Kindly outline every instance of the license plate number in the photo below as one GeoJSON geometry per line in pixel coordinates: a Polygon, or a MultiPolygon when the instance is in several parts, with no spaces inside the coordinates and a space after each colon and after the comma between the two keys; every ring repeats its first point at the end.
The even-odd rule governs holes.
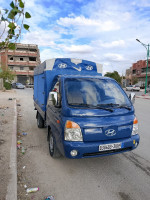
{"type": "Polygon", "coordinates": [[[99,151],[105,151],[109,150],[120,149],[121,147],[121,143],[112,143],[114,144],[109,144],[99,145],[99,151]]]}

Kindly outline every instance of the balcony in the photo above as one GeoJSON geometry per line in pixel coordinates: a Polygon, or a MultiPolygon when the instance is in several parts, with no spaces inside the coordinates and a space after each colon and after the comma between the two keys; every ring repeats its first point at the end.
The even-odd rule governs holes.
{"type": "MultiPolygon", "coordinates": [[[[146,72],[142,72],[141,74],[132,74],[133,77],[141,78],[144,77],[142,78],[146,77],[146,72]]],[[[147,76],[150,77],[150,72],[149,73],[148,71],[147,76]]]]}
{"type": "Polygon", "coordinates": [[[33,67],[38,65],[38,62],[36,61],[17,61],[9,60],[8,63],[8,65],[19,66],[33,66],[33,67]]]}
{"type": "Polygon", "coordinates": [[[14,70],[14,72],[13,70],[14,74],[19,75],[25,75],[30,76],[28,75],[33,76],[34,75],[34,71],[27,70],[29,71],[23,70],[14,70]]]}
{"type": "Polygon", "coordinates": [[[13,56],[25,56],[29,57],[27,56],[33,57],[37,57],[38,53],[37,55],[37,52],[21,51],[8,51],[8,55],[13,56]]]}

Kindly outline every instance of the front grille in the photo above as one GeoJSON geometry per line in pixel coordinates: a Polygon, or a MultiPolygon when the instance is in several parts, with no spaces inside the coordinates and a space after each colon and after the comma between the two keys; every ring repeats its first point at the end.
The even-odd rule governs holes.
{"type": "Polygon", "coordinates": [[[93,156],[107,154],[119,152],[128,151],[126,150],[131,150],[132,148],[133,147],[129,147],[125,148],[112,150],[110,150],[99,152],[87,153],[83,154],[83,157],[89,156],[93,156]]]}

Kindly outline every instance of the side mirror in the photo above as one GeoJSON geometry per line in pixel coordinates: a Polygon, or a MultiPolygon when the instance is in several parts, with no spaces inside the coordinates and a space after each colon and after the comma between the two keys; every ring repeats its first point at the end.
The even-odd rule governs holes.
{"type": "Polygon", "coordinates": [[[61,106],[61,100],[60,93],[54,92],[50,92],[49,99],[50,102],[51,100],[51,104],[58,108],[62,107],[61,106]]]}
{"type": "Polygon", "coordinates": [[[135,102],[135,93],[130,93],[129,96],[130,101],[131,99],[132,104],[136,103],[135,102]]]}

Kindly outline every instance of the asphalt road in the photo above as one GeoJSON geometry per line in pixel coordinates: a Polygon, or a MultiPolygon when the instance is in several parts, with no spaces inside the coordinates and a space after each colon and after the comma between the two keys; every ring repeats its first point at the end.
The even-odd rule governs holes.
{"type": "Polygon", "coordinates": [[[139,147],[132,152],[110,156],[101,157],[76,160],[66,159],[67,158],[54,159],[49,156],[48,145],[46,138],[47,134],[47,129],[38,129],[36,123],[36,112],[34,109],[32,97],[33,89],[26,89],[24,90],[17,90],[17,99],[20,99],[21,108],[20,112],[22,116],[18,122],[18,132],[24,131],[28,133],[28,135],[22,138],[26,151],[25,155],[18,154],[18,173],[22,175],[22,177],[18,184],[18,193],[20,192],[18,199],[36,199],[40,200],[49,195],[53,195],[56,200],[89,200],[87,199],[96,200],[150,200],[150,131],[150,100],[142,99],[136,99],[135,106],[137,116],[139,120],[140,128],[139,132],[141,138],[139,147]],[[23,187],[24,183],[29,187],[39,187],[39,191],[37,193],[26,195],[25,190],[23,187]],[[21,168],[26,165],[25,169],[21,168]]]}

